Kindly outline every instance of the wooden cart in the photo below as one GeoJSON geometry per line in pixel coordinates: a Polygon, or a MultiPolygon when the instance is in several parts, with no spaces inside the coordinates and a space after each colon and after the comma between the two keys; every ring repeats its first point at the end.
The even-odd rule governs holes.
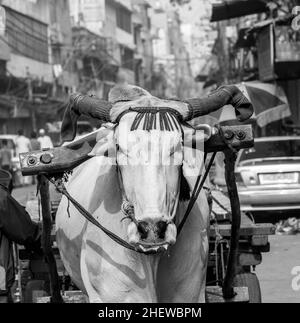
{"type": "MultiPolygon", "coordinates": [[[[243,213],[240,233],[241,237],[240,242],[238,262],[238,273],[235,278],[234,286],[239,287],[246,287],[245,293],[239,295],[236,299],[231,301],[239,301],[255,303],[261,302],[261,293],[259,281],[255,273],[255,267],[262,263],[262,253],[270,252],[270,245],[268,241],[268,236],[275,234],[275,227],[271,224],[255,224],[243,213]]],[[[226,266],[231,233],[230,219],[224,214],[222,218],[217,221],[211,220],[209,250],[209,259],[207,275],[207,302],[224,302],[221,288],[226,270],[226,266]]],[[[43,254],[29,253],[23,248],[19,247],[18,252],[20,271],[18,277],[21,279],[20,286],[22,286],[21,294],[21,301],[26,303],[39,302],[48,302],[50,299],[50,289],[49,272],[44,260],[43,254]]],[[[59,279],[66,301],[71,302],[82,302],[86,301],[84,296],[80,293],[72,283],[66,271],[60,258],[58,249],[55,242],[54,226],[51,235],[53,252],[55,257],[58,270],[59,279]]],[[[59,201],[52,201],[51,206],[53,216],[56,211],[59,201]]]]}
{"type": "MultiPolygon", "coordinates": [[[[241,220],[237,270],[234,280],[234,286],[239,287],[246,287],[248,290],[246,297],[250,303],[259,303],[262,301],[260,285],[258,278],[255,273],[255,268],[262,263],[262,253],[266,253],[270,251],[270,244],[267,236],[275,234],[275,226],[268,223],[255,224],[253,219],[242,213],[241,220]]],[[[223,298],[219,289],[216,290],[215,286],[222,286],[226,271],[226,267],[231,234],[230,213],[220,210],[217,205],[213,204],[218,209],[219,213],[214,212],[214,217],[211,221],[209,251],[210,249],[207,276],[207,297],[208,302],[222,302],[223,298]]],[[[216,190],[217,200],[220,204],[229,204],[228,198],[223,194],[216,190]]]]}
{"type": "MultiPolygon", "coordinates": [[[[55,237],[52,230],[50,243],[50,232],[54,222],[58,201],[50,201],[48,177],[60,173],[71,170],[89,158],[88,153],[95,144],[95,135],[91,135],[75,144],[50,150],[24,154],[21,158],[22,171],[24,175],[40,174],[41,194],[44,232],[43,237],[43,245],[44,255],[27,255],[21,249],[18,254],[22,264],[19,276],[22,281],[22,301],[29,302],[48,302],[50,298],[41,297],[51,293],[51,300],[58,301],[63,300],[69,302],[83,302],[85,298],[72,284],[62,265],[55,242],[55,237]],[[43,261],[44,256],[48,263],[47,267],[43,261]],[[27,282],[25,277],[27,272],[27,282]]],[[[211,224],[210,253],[207,280],[207,302],[239,301],[248,302],[257,302],[261,301],[259,284],[256,276],[252,271],[262,260],[261,253],[269,251],[268,235],[275,233],[274,227],[268,224],[254,224],[243,214],[242,223],[238,236],[236,233],[239,228],[234,221],[232,222],[230,216],[238,214],[240,210],[235,207],[232,211],[214,217],[211,224]],[[229,298],[224,297],[224,285],[233,280],[232,261],[232,250],[231,246],[238,243],[232,239],[233,233],[239,238],[239,247],[234,248],[238,259],[235,270],[234,285],[233,296],[229,298]]],[[[253,146],[253,137],[251,125],[245,126],[234,126],[222,127],[223,137],[218,132],[206,143],[205,148],[207,153],[225,150],[229,147],[239,149],[253,146]]],[[[239,205],[231,195],[231,205],[239,205]]],[[[234,166],[231,161],[231,176],[234,166]]]]}

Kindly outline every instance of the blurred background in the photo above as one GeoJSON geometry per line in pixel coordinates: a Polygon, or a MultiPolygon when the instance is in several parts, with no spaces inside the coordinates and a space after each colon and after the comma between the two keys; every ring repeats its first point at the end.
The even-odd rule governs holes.
{"type": "MultiPolygon", "coordinates": [[[[204,95],[222,84],[256,81],[256,85],[276,98],[270,103],[269,96],[256,107],[256,116],[259,120],[257,134],[295,132],[300,124],[299,106],[300,102],[300,49],[297,7],[299,0],[242,0],[220,1],[198,0],[61,0],[0,0],[0,134],[16,134],[21,127],[28,137],[33,129],[46,128],[56,144],[59,123],[62,117],[64,104],[70,93],[77,91],[107,99],[109,90],[118,82],[125,82],[143,87],[158,97],[171,97],[186,98],[204,95]],[[257,82],[267,83],[266,88],[257,82]],[[266,109],[272,112],[261,115],[266,109]]],[[[223,119],[231,119],[226,114],[223,119]]]]}
{"type": "MultiPolygon", "coordinates": [[[[254,105],[254,116],[247,122],[253,124],[256,140],[254,148],[239,151],[236,167],[236,178],[243,212],[255,222],[275,222],[277,236],[270,237],[272,254],[264,256],[264,262],[256,271],[261,281],[264,300],[270,302],[299,301],[299,291],[291,288],[291,271],[294,266],[299,266],[300,200],[300,0],[229,0],[225,1],[189,0],[0,0],[0,166],[4,180],[13,178],[13,196],[33,214],[39,214],[39,201],[36,195],[36,179],[21,177],[18,153],[60,145],[60,129],[66,101],[71,93],[79,92],[107,99],[110,89],[117,84],[127,83],[141,86],[157,97],[185,99],[204,96],[224,84],[236,84],[254,105]]],[[[193,121],[196,124],[237,124],[234,109],[229,105],[219,111],[193,121]]],[[[221,202],[225,186],[223,156],[220,152],[217,157],[212,182],[221,202]]],[[[84,118],[79,121],[78,135],[85,134],[100,126],[98,121],[84,118]]]]}

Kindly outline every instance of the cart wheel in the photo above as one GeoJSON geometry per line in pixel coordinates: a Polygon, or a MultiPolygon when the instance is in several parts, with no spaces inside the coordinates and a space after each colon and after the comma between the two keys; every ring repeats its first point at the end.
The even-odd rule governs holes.
{"type": "Polygon", "coordinates": [[[41,297],[48,296],[48,294],[45,287],[45,282],[42,280],[32,280],[27,283],[24,294],[24,303],[36,303],[36,301],[37,297],[41,297]]]}
{"type": "Polygon", "coordinates": [[[248,287],[249,299],[249,303],[260,303],[262,302],[261,291],[259,281],[255,273],[241,273],[237,275],[236,275],[234,279],[234,283],[233,283],[235,287],[248,287]]]}

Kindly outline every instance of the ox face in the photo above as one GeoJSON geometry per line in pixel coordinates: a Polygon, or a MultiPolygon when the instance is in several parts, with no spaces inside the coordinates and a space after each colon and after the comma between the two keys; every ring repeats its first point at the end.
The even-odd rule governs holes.
{"type": "Polygon", "coordinates": [[[133,207],[135,220],[129,224],[127,235],[130,243],[138,247],[145,252],[152,252],[166,249],[176,242],[176,227],[173,221],[176,213],[179,200],[180,185],[181,177],[181,168],[183,161],[183,151],[182,134],[180,130],[167,131],[154,129],[147,131],[140,128],[131,132],[130,128],[135,117],[134,112],[123,116],[115,133],[115,142],[117,146],[117,160],[121,185],[123,192],[123,196],[133,207]]]}

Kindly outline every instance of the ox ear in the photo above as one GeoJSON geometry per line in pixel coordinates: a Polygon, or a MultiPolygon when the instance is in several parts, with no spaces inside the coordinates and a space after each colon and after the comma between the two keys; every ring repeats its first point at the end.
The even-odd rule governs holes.
{"type": "Polygon", "coordinates": [[[93,149],[89,154],[89,156],[101,156],[113,158],[116,156],[116,148],[114,140],[114,133],[115,125],[113,124],[104,124],[100,129],[98,133],[97,132],[96,144],[93,149]]]}

